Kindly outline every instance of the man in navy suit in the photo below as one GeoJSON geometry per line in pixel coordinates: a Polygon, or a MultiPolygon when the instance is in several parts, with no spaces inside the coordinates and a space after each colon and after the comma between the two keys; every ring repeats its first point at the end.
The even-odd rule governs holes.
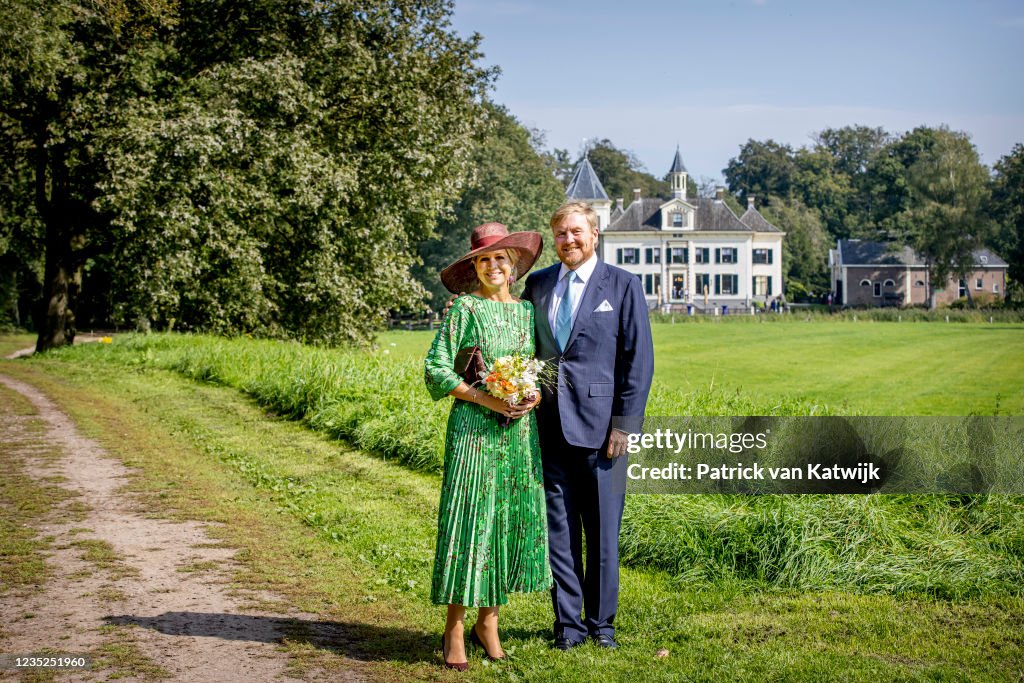
{"type": "Polygon", "coordinates": [[[576,202],[563,205],[553,215],[550,222],[560,263],[536,272],[528,277],[522,297],[535,304],[537,357],[558,366],[558,387],[546,388],[537,412],[543,461],[549,532],[549,552],[554,581],[553,592],[555,647],[566,651],[591,637],[601,647],[616,648],[614,624],[618,601],[618,541],[625,498],[627,433],[640,430],[653,372],[653,349],[647,305],[637,276],[600,261],[595,253],[598,234],[597,216],[588,204],[576,202]],[[587,548],[585,569],[582,550],[584,536],[587,548]]]}

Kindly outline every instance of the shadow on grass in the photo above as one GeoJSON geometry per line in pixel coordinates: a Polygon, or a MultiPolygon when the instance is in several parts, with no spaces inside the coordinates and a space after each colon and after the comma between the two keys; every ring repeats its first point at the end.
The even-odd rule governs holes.
{"type": "MultiPolygon", "coordinates": [[[[181,612],[166,612],[156,616],[147,617],[131,615],[106,616],[103,620],[110,625],[132,625],[150,629],[172,636],[198,636],[271,643],[307,643],[317,648],[362,661],[388,661],[410,663],[433,661],[440,646],[440,635],[444,620],[439,619],[437,633],[427,633],[400,628],[376,626],[353,622],[317,621],[283,617],[256,616],[223,613],[181,612]]],[[[511,638],[548,638],[551,632],[512,629],[504,635],[511,638]]]]}

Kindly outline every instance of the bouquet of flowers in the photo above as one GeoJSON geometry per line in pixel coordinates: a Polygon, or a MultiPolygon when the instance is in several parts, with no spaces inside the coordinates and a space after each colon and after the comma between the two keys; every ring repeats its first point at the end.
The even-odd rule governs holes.
{"type": "MultiPolygon", "coordinates": [[[[480,376],[489,394],[505,401],[510,405],[518,404],[536,395],[544,380],[542,376],[545,366],[545,362],[534,358],[515,355],[509,355],[497,359],[489,372],[481,372],[480,376]]],[[[508,418],[498,420],[506,426],[511,422],[508,418]]]]}

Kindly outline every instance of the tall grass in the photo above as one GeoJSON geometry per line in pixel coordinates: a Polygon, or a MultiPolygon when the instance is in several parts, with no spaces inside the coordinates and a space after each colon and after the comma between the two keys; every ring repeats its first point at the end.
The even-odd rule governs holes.
{"type": "Polygon", "coordinates": [[[825,322],[907,322],[960,323],[1024,323],[1024,310],[1004,308],[996,309],[961,309],[945,308],[933,311],[920,308],[850,308],[829,310],[827,306],[816,305],[807,307],[800,307],[783,314],[769,312],[756,314],[731,312],[727,315],[694,314],[652,312],[650,316],[652,323],[666,323],[670,324],[691,323],[707,324],[724,323],[736,324],[750,323],[825,322]]]}
{"type": "MultiPolygon", "coordinates": [[[[795,589],[843,589],[871,593],[922,594],[953,598],[1024,593],[1024,500],[1018,497],[868,496],[748,496],[726,495],[678,496],[629,496],[623,521],[621,553],[626,564],[662,569],[682,581],[727,582],[795,589]]],[[[114,344],[88,345],[58,351],[49,355],[71,361],[173,371],[193,379],[237,388],[276,413],[303,420],[311,427],[416,469],[435,472],[441,470],[445,429],[450,401],[431,402],[424,388],[421,361],[392,357],[387,351],[365,352],[320,349],[293,343],[164,334],[119,337],[114,344]]],[[[765,402],[748,395],[704,389],[687,393],[655,385],[647,411],[653,415],[832,415],[830,407],[798,399],[765,402]]]]}

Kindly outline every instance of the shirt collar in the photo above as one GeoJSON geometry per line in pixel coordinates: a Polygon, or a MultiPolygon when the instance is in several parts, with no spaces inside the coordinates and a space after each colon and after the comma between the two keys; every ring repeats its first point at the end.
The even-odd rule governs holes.
{"type": "MultiPolygon", "coordinates": [[[[576,277],[584,284],[588,282],[592,275],[597,265],[598,261],[596,250],[593,255],[575,270],[576,277]]],[[[560,269],[558,278],[560,282],[566,275],[569,269],[563,262],[560,269]]]]}

